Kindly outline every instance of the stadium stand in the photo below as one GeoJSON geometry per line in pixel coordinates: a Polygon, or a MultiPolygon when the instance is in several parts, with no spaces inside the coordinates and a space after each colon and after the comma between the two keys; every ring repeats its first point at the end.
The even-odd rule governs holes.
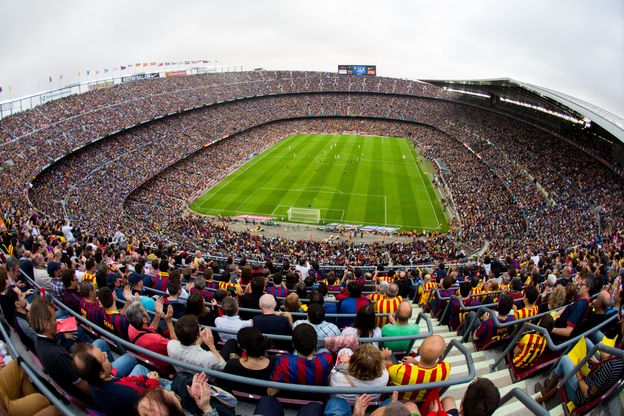
{"type": "Polygon", "coordinates": [[[116,390],[133,408],[140,400],[206,414],[253,413],[253,407],[275,397],[278,402],[296,409],[314,402],[348,409],[366,394],[377,394],[371,409],[395,393],[429,413],[428,403],[435,395],[459,409],[465,393],[495,385],[489,405],[496,415],[583,414],[596,408],[620,414],[622,342],[624,327],[621,320],[624,228],[622,177],[594,156],[612,159],[604,148],[587,146],[580,131],[563,129],[565,136],[494,110],[460,101],[457,95],[432,84],[388,78],[356,78],[310,72],[257,71],[144,80],[56,100],[0,120],[0,146],[3,150],[0,238],[0,305],[3,315],[2,335],[7,349],[43,396],[62,414],[101,414],[107,410],[97,396],[104,388],[116,390]],[[344,131],[409,138],[425,158],[438,162],[434,181],[444,180],[458,213],[450,233],[378,243],[294,240],[233,231],[227,219],[205,218],[186,211],[188,202],[247,160],[291,133],[338,133],[344,131]],[[218,325],[239,311],[251,318],[272,312],[251,307],[263,292],[276,293],[276,306],[284,302],[288,291],[303,300],[292,313],[276,312],[280,325],[306,319],[309,305],[326,320],[354,327],[343,335],[323,337],[304,320],[293,335],[260,334],[255,341],[238,339],[239,331],[218,325]],[[56,318],[74,318],[77,326],[59,330],[59,347],[69,376],[80,373],[72,387],[58,380],[49,356],[37,357],[35,346],[42,336],[55,340],[56,318]],[[380,326],[391,325],[401,300],[411,302],[410,335],[363,337],[382,333],[380,326]],[[28,304],[41,303],[44,295],[53,301],[54,312],[44,321],[27,317],[28,304]],[[146,371],[116,378],[109,362],[123,357],[146,371]],[[382,282],[392,288],[379,291],[381,279],[363,273],[390,262],[398,273],[382,282]],[[570,368],[566,367],[572,348],[586,338],[597,341],[570,368]],[[363,292],[349,314],[338,314],[348,289],[363,292]],[[310,282],[298,284],[293,264],[315,264],[310,282]],[[590,388],[567,389],[586,361],[596,368],[578,378],[590,388]],[[552,317],[554,327],[568,331],[565,341],[556,338],[540,318],[552,317]],[[400,341],[408,346],[394,355],[375,347],[400,341]],[[207,382],[231,391],[214,390],[212,401],[201,400],[207,382]],[[533,348],[534,359],[516,360],[514,352],[533,348]],[[219,364],[207,369],[204,344],[219,364]],[[169,385],[183,400],[167,396],[158,386],[169,385]],[[268,339],[281,348],[294,343],[295,352],[271,349],[268,339]],[[365,313],[374,327],[359,333],[365,313]],[[590,359],[597,351],[611,355],[599,363],[590,359]],[[98,339],[103,352],[81,345],[98,339]],[[164,354],[174,338],[173,349],[182,361],[164,354]],[[607,364],[617,380],[601,376],[607,364]],[[339,276],[328,291],[327,280],[331,274],[339,276]],[[540,373],[551,369],[552,376],[544,381],[540,373]],[[378,385],[387,372],[390,385],[378,385]],[[371,354],[356,353],[361,343],[371,354]],[[338,383],[327,385],[332,370],[338,383]],[[353,363],[343,348],[355,351],[353,363]],[[586,301],[589,292],[600,304],[586,301]],[[492,343],[498,330],[506,335],[492,343]]]}

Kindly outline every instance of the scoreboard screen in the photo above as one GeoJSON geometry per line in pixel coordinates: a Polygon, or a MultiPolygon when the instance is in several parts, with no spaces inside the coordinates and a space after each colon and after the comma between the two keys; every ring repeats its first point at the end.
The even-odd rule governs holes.
{"type": "Polygon", "coordinates": [[[338,65],[338,75],[363,75],[376,76],[376,65],[338,65]]]}

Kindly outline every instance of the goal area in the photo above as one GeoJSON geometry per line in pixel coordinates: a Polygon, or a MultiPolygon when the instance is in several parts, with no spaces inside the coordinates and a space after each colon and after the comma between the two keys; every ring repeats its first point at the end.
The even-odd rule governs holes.
{"type": "Polygon", "coordinates": [[[306,208],[290,207],[287,212],[288,214],[288,220],[293,222],[314,223],[320,223],[320,209],[306,208]]]}

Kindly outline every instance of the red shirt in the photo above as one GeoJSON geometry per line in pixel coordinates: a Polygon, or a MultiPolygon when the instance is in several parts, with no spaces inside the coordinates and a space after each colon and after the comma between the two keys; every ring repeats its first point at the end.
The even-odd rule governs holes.
{"type": "MultiPolygon", "coordinates": [[[[131,342],[136,345],[162,355],[167,356],[167,345],[170,340],[164,337],[151,328],[146,328],[138,330],[131,325],[128,326],[128,337],[131,342]]],[[[159,370],[164,371],[169,364],[138,353],[136,354],[154,363],[154,364],[159,370]]]]}

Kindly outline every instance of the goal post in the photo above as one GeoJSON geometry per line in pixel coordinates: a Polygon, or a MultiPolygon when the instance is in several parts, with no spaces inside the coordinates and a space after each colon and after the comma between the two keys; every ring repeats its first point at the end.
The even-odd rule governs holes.
{"type": "Polygon", "coordinates": [[[293,222],[314,223],[320,223],[320,209],[306,208],[290,207],[287,212],[288,214],[288,220],[293,222]]]}

